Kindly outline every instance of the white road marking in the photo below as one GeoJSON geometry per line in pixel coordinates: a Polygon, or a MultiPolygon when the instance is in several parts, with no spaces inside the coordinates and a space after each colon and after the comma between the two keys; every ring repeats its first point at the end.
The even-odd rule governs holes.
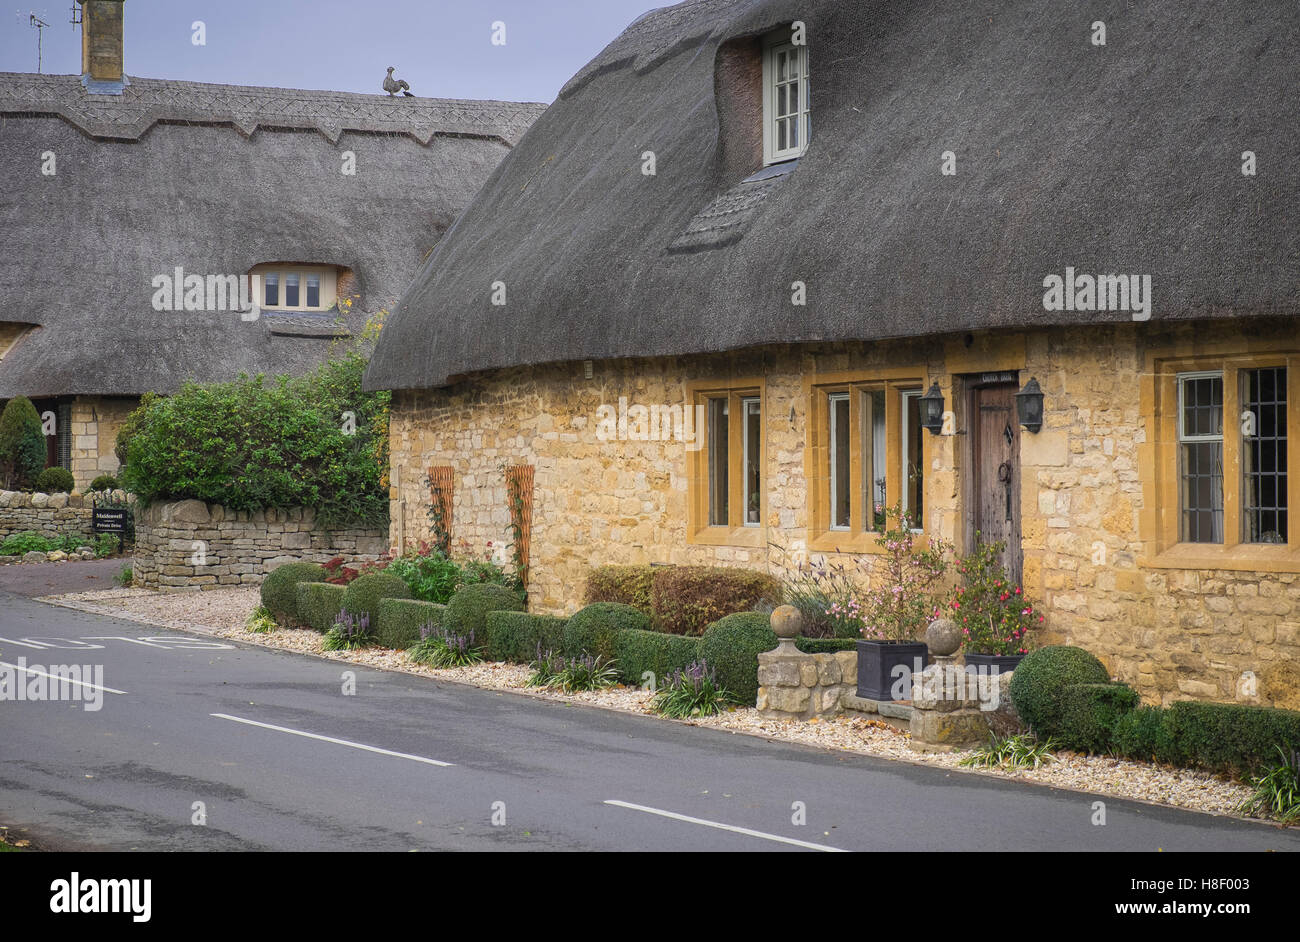
{"type": "Polygon", "coordinates": [[[127,692],[90,683],[50,674],[44,671],[30,667],[21,666],[7,662],[0,661],[0,666],[7,667],[27,673],[43,676],[61,682],[90,688],[113,694],[124,695],[127,692]]]}
{"type": "Polygon", "coordinates": [[[336,744],[371,752],[410,760],[441,767],[448,767],[454,764],[429,758],[387,750],[382,748],[274,725],[220,713],[215,713],[210,716],[240,723],[336,744]]]}
{"type": "Polygon", "coordinates": [[[693,817],[650,807],[616,800],[605,800],[605,804],[652,814],[688,823],[696,824],[745,835],[820,851],[827,852],[849,852],[843,849],[799,840],[778,835],[693,817]]]}

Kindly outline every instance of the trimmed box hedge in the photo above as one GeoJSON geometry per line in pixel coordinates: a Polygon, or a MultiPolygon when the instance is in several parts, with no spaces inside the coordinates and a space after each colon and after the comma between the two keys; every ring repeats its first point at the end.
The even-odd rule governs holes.
{"type": "Polygon", "coordinates": [[[1097,658],[1085,650],[1074,646],[1054,645],[1033,651],[1020,662],[1012,675],[1010,694],[1017,713],[1026,725],[1041,739],[1062,738],[1060,722],[1063,691],[1070,686],[1082,684],[1107,684],[1111,682],[1107,670],[1097,658]]]}
{"type": "Polygon", "coordinates": [[[362,575],[349,583],[345,591],[344,607],[352,616],[368,615],[370,632],[377,635],[383,625],[379,606],[382,600],[391,598],[410,599],[412,595],[410,588],[404,581],[396,576],[382,572],[362,575]]]}
{"type": "Polygon", "coordinates": [[[299,582],[296,587],[296,601],[299,620],[304,624],[322,633],[327,632],[334,624],[339,613],[343,610],[346,591],[344,586],[321,582],[299,582]]]}
{"type": "Polygon", "coordinates": [[[539,643],[543,652],[560,650],[563,644],[564,628],[568,619],[549,615],[536,615],[520,611],[493,611],[486,614],[482,645],[488,660],[527,664],[534,661],[539,643]]]}
{"type": "Polygon", "coordinates": [[[444,619],[444,627],[460,635],[474,633],[476,640],[486,635],[486,617],[489,613],[499,611],[525,611],[525,604],[518,594],[500,585],[479,583],[462,586],[449,600],[444,619]]]}
{"type": "Polygon", "coordinates": [[[799,651],[809,654],[832,653],[843,651],[856,651],[857,638],[813,638],[797,637],[794,642],[799,651]]]}
{"type": "Polygon", "coordinates": [[[1112,732],[1113,750],[1122,757],[1171,765],[1187,765],[1187,757],[1181,752],[1174,737],[1172,727],[1166,721],[1167,710],[1157,706],[1141,706],[1118,719],[1112,732]]]}
{"type": "Polygon", "coordinates": [[[282,624],[296,622],[305,623],[305,619],[300,617],[297,604],[297,585],[306,582],[324,582],[328,574],[323,566],[312,562],[293,562],[281,565],[268,574],[261,584],[260,595],[262,604],[275,619],[282,624]]]}
{"type": "Polygon", "coordinates": [[[570,658],[591,655],[608,659],[615,657],[614,638],[621,630],[645,630],[650,628],[650,619],[646,614],[631,606],[618,603],[598,602],[587,606],[572,616],[565,625],[563,637],[563,653],[570,658]]]}
{"type": "Polygon", "coordinates": [[[648,672],[654,675],[657,687],[670,672],[684,668],[700,658],[700,639],[692,637],[638,629],[625,629],[617,632],[613,640],[613,655],[617,662],[616,666],[624,683],[630,686],[640,686],[646,682],[644,675],[648,672]]]}
{"type": "Polygon", "coordinates": [[[1210,770],[1242,775],[1258,772],[1277,763],[1279,758],[1275,747],[1280,747],[1287,753],[1300,750],[1300,712],[1257,706],[1190,701],[1173,703],[1165,715],[1178,751],[1192,763],[1210,770]]]}
{"type": "Polygon", "coordinates": [[[778,639],[770,624],[770,616],[760,613],[748,612],[729,615],[708,626],[700,640],[700,656],[715,673],[718,681],[741,706],[754,706],[757,700],[758,684],[758,654],[776,648],[778,639]]]}
{"type": "Polygon", "coordinates": [[[701,636],[709,625],[730,614],[752,612],[760,602],[767,602],[774,606],[780,604],[782,593],[780,583],[768,574],[752,570],[727,567],[683,566],[661,569],[656,572],[651,591],[652,618],[656,629],[670,633],[701,636]]]}
{"type": "Polygon", "coordinates": [[[442,626],[446,605],[412,599],[386,598],[379,601],[379,626],[375,633],[376,641],[380,646],[398,650],[404,650],[421,640],[421,629],[426,626],[437,628],[442,626]]]}
{"type": "Polygon", "coordinates": [[[1132,688],[1120,683],[1091,683],[1065,686],[1058,697],[1059,713],[1055,738],[1062,747],[1078,751],[1098,753],[1109,751],[1112,746],[1114,729],[1120,718],[1131,712],[1139,705],[1140,697],[1132,688]]]}

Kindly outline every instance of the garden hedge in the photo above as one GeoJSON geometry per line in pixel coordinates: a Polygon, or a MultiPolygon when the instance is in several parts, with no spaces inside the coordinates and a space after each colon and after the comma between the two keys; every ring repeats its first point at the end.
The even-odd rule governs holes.
{"type": "Polygon", "coordinates": [[[476,638],[485,637],[486,617],[488,613],[498,611],[525,611],[525,606],[518,594],[502,586],[493,584],[473,584],[464,586],[456,592],[448,602],[444,620],[444,628],[464,636],[473,630],[476,638]]]}
{"type": "Polygon", "coordinates": [[[296,585],[296,602],[299,621],[322,633],[327,631],[333,626],[338,615],[344,609],[346,587],[322,582],[301,582],[296,585]]]}
{"type": "Polygon", "coordinates": [[[1139,705],[1140,697],[1132,688],[1120,683],[1078,684],[1065,687],[1060,693],[1059,700],[1060,711],[1054,736],[1062,747],[1078,751],[1098,753],[1107,752],[1112,748],[1114,729],[1120,718],[1131,712],[1139,705]]]}
{"type": "Polygon", "coordinates": [[[795,639],[795,645],[799,651],[810,654],[831,653],[856,650],[856,638],[810,638],[800,637],[795,639]]]}
{"type": "Polygon", "coordinates": [[[649,615],[652,611],[652,588],[655,575],[665,568],[647,565],[631,566],[598,566],[588,577],[585,599],[586,604],[605,602],[618,603],[631,606],[649,615]]]}
{"type": "Polygon", "coordinates": [[[413,599],[385,598],[379,601],[379,626],[375,633],[376,641],[380,646],[402,651],[421,640],[421,629],[426,626],[437,628],[442,626],[446,605],[413,599]]]}
{"type": "Polygon", "coordinates": [[[654,674],[656,685],[671,672],[684,668],[700,658],[700,638],[636,629],[625,629],[617,632],[613,640],[613,655],[617,662],[616,666],[624,683],[630,686],[640,686],[646,682],[644,675],[648,672],[654,674]]]}
{"type": "Polygon", "coordinates": [[[1012,676],[1010,691],[1013,703],[1021,719],[1041,738],[1062,738],[1059,723],[1062,708],[1061,699],[1064,688],[1079,684],[1109,684],[1109,673],[1097,658],[1081,648],[1057,645],[1033,651],[1020,662],[1012,676]]]}
{"type": "Polygon", "coordinates": [[[1113,749],[1119,755],[1133,759],[1172,765],[1186,765],[1188,758],[1179,748],[1174,736],[1172,726],[1166,721],[1167,709],[1155,706],[1142,706],[1120,717],[1117,721],[1112,733],[1113,749]]]}
{"type": "Polygon", "coordinates": [[[261,603],[279,623],[306,622],[299,615],[297,597],[297,586],[302,583],[324,582],[327,575],[325,568],[317,563],[307,562],[294,562],[279,566],[265,577],[260,588],[261,603]]]}
{"type": "Polygon", "coordinates": [[[1276,746],[1287,752],[1300,751],[1300,712],[1256,706],[1190,701],[1181,701],[1173,704],[1164,716],[1177,749],[1187,762],[1210,770],[1240,775],[1258,772],[1279,762],[1276,746]]]}
{"type": "Polygon", "coordinates": [[[0,412],[0,479],[0,483],[7,487],[18,487],[29,483],[44,469],[47,456],[47,450],[41,418],[31,401],[22,395],[9,400],[0,412]]]}
{"type": "Polygon", "coordinates": [[[348,613],[354,616],[368,615],[370,632],[377,635],[383,625],[379,607],[381,600],[390,598],[410,599],[412,594],[408,584],[398,577],[382,572],[361,575],[349,583],[345,589],[344,607],[348,613]]]}
{"type": "Polygon", "coordinates": [[[646,614],[631,606],[618,603],[598,602],[587,606],[572,616],[565,625],[562,650],[566,656],[576,657],[588,654],[608,659],[615,657],[614,640],[618,632],[625,629],[646,630],[650,628],[650,619],[646,614]]]}
{"type": "Polygon", "coordinates": [[[534,662],[539,644],[543,652],[561,650],[563,643],[563,632],[567,620],[561,617],[546,615],[535,615],[520,611],[493,611],[486,614],[483,636],[485,655],[489,660],[525,664],[534,662]]]}
{"type": "Polygon", "coordinates": [[[779,582],[770,575],[752,570],[723,567],[690,566],[661,569],[655,573],[651,593],[652,618],[656,629],[675,634],[701,635],[710,624],[727,615],[752,611],[761,601],[775,606],[780,603],[782,592],[779,582]]]}
{"type": "Polygon", "coordinates": [[[778,640],[770,625],[770,616],[761,613],[748,612],[729,615],[708,626],[700,641],[700,656],[715,672],[719,683],[743,706],[756,705],[758,686],[758,654],[776,647],[778,640]]]}

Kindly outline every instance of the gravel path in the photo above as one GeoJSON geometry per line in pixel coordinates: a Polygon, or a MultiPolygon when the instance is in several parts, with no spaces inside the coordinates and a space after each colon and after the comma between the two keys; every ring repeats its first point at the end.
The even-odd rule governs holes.
{"type": "MultiPolygon", "coordinates": [[[[1234,809],[1249,795],[1248,787],[1205,772],[1160,767],[1153,764],[1106,757],[1059,753],[1056,761],[1036,770],[1009,771],[960,768],[961,754],[922,754],[909,749],[908,735],[884,723],[854,713],[804,722],[763,719],[754,708],[737,708],[716,716],[681,722],[780,741],[947,768],[967,774],[981,774],[1237,817],[1234,809]]],[[[151,625],[199,632],[231,640],[446,680],[604,708],[650,715],[650,693],[637,688],[618,687],[608,690],[568,694],[525,686],[531,671],[526,666],[496,663],[441,670],[412,664],[402,652],[378,649],[344,652],[323,652],[321,635],[310,629],[282,629],[263,634],[247,632],[243,624],[261,600],[257,588],[237,588],[198,593],[159,593],[142,589],[118,589],[42,598],[52,604],[134,620],[151,625]]]]}

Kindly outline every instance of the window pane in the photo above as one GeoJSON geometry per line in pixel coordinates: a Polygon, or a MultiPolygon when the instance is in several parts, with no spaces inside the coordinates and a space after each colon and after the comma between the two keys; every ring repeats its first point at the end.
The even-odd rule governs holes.
{"type": "Polygon", "coordinates": [[[279,278],[278,274],[266,274],[263,281],[264,285],[264,301],[263,306],[272,307],[279,305],[279,278]]]}
{"type": "Polygon", "coordinates": [[[911,516],[913,529],[922,529],[924,511],[923,502],[924,488],[923,441],[921,433],[921,390],[904,394],[903,398],[905,434],[905,445],[902,472],[903,478],[904,510],[911,516]]]}
{"type": "Polygon", "coordinates": [[[1222,415],[1223,393],[1221,376],[1186,379],[1182,381],[1183,397],[1183,436],[1188,437],[1222,434],[1222,415]]]}
{"type": "Polygon", "coordinates": [[[1222,442],[1194,442],[1182,444],[1183,484],[1183,541],[1198,543],[1222,543],[1223,507],[1222,442]]]}
{"type": "Polygon", "coordinates": [[[1251,418],[1242,417],[1254,427],[1247,427],[1243,437],[1242,460],[1244,476],[1243,487],[1244,541],[1256,543],[1285,543],[1287,539],[1288,492],[1287,435],[1287,372],[1285,367],[1243,371],[1243,409],[1251,418]]]}
{"type": "Polygon", "coordinates": [[[311,307],[320,307],[320,277],[317,275],[308,275],[306,279],[306,306],[311,307]]]}
{"type": "Polygon", "coordinates": [[[758,525],[761,521],[761,411],[759,399],[747,399],[743,400],[745,424],[744,429],[745,493],[746,525],[758,525]]]}
{"type": "Polygon", "coordinates": [[[724,398],[713,398],[708,400],[708,433],[709,501],[709,525],[726,526],[729,522],[729,427],[728,400],[724,398]]]}
{"type": "Polygon", "coordinates": [[[850,442],[849,399],[847,394],[834,394],[829,397],[830,419],[831,527],[844,530],[850,526],[851,505],[849,488],[850,472],[850,442]]]}
{"type": "Polygon", "coordinates": [[[284,303],[286,307],[296,307],[300,305],[299,294],[299,276],[296,274],[288,274],[285,280],[285,301],[284,303]]]}
{"type": "Polygon", "coordinates": [[[869,393],[867,397],[870,404],[870,419],[871,461],[869,466],[871,493],[871,528],[883,532],[886,525],[886,474],[887,452],[886,427],[886,407],[885,392],[881,390],[869,393]]]}

